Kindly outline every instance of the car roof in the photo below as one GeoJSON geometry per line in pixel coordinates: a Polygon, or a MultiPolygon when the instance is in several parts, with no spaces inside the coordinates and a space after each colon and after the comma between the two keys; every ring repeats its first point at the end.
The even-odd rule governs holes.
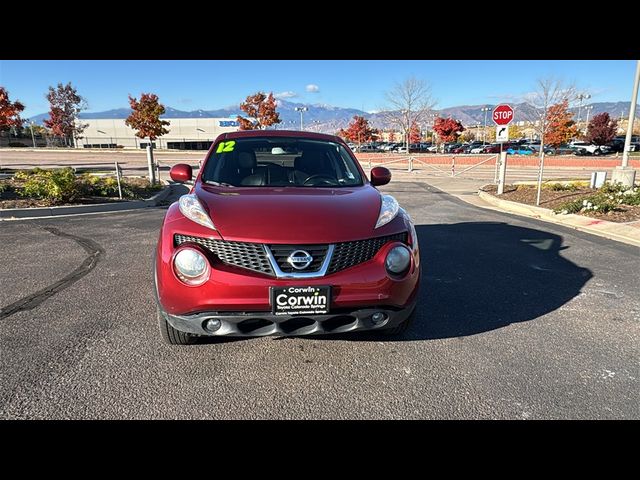
{"type": "Polygon", "coordinates": [[[239,131],[224,133],[222,138],[229,139],[265,137],[271,138],[286,137],[306,138],[307,139],[323,140],[335,142],[337,141],[344,142],[340,137],[333,135],[297,130],[245,130],[243,131],[239,131]]]}

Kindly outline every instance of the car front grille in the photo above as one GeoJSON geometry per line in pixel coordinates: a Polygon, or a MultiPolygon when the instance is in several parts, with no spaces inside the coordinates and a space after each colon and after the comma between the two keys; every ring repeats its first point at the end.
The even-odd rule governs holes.
{"type": "Polygon", "coordinates": [[[268,247],[282,272],[289,273],[302,272],[302,271],[311,273],[320,270],[326,256],[328,248],[328,245],[296,245],[270,244],[268,247]],[[302,250],[310,254],[313,258],[312,263],[303,270],[296,269],[287,262],[289,255],[297,250],[302,250]]]}
{"type": "Polygon", "coordinates": [[[383,245],[390,241],[399,241],[405,243],[407,242],[407,232],[364,240],[340,243],[336,244],[332,258],[328,269],[327,274],[331,274],[359,264],[367,261],[373,258],[383,245]]]}
{"type": "MultiPolygon", "coordinates": [[[[228,241],[176,234],[174,240],[176,246],[186,243],[196,243],[213,253],[222,263],[233,266],[243,268],[275,277],[275,272],[272,267],[263,244],[228,241]]],[[[329,245],[309,245],[269,244],[268,246],[279,268],[285,273],[313,273],[319,271],[326,257],[329,245]],[[309,253],[313,258],[313,262],[306,268],[302,270],[297,270],[287,263],[287,257],[296,250],[303,250],[309,253]]],[[[399,241],[407,244],[407,232],[369,239],[335,244],[334,251],[327,271],[327,275],[352,267],[370,260],[374,257],[383,245],[391,241],[399,241]]]]}
{"type": "Polygon", "coordinates": [[[263,244],[255,243],[234,242],[222,240],[212,239],[176,234],[174,238],[176,246],[186,243],[195,243],[204,247],[213,253],[222,263],[262,273],[273,276],[275,275],[265,251],[263,244]]]}

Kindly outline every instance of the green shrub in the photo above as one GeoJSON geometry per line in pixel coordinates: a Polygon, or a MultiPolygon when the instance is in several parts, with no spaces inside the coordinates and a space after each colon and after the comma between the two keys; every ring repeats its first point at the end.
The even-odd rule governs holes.
{"type": "Polygon", "coordinates": [[[586,198],[565,203],[554,209],[554,212],[564,214],[586,212],[592,211],[605,213],[611,211],[620,210],[622,206],[626,206],[640,205],[640,187],[626,187],[619,183],[612,184],[608,183],[600,188],[597,192],[591,195],[586,198]]]}
{"type": "Polygon", "coordinates": [[[547,188],[553,191],[577,191],[579,187],[572,183],[565,184],[557,183],[553,183],[551,184],[547,184],[543,185],[543,188],[547,188]]]}
{"type": "Polygon", "coordinates": [[[25,197],[33,197],[52,201],[54,203],[68,201],[72,200],[81,194],[81,190],[78,187],[73,169],[69,168],[45,171],[40,169],[36,172],[32,171],[26,176],[26,180],[23,188],[20,194],[25,197]]]}

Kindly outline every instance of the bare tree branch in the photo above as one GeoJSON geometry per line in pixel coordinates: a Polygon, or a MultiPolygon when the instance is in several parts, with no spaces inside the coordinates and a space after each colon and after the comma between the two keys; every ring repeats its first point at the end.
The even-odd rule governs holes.
{"type": "Polygon", "coordinates": [[[406,137],[412,125],[419,125],[426,122],[436,103],[431,94],[431,88],[429,84],[423,80],[418,79],[414,77],[409,77],[401,83],[396,83],[392,89],[385,94],[387,103],[381,114],[384,120],[400,129],[406,137]]]}
{"type": "Polygon", "coordinates": [[[557,120],[556,115],[550,115],[549,111],[551,106],[567,101],[569,103],[573,102],[577,96],[577,90],[573,84],[565,85],[561,80],[550,77],[546,78],[538,79],[536,83],[537,90],[529,95],[526,101],[532,108],[531,114],[534,116],[533,127],[540,138],[540,157],[538,177],[536,206],[540,204],[541,186],[543,177],[544,163],[544,154],[545,138],[549,131],[551,125],[557,120]]]}

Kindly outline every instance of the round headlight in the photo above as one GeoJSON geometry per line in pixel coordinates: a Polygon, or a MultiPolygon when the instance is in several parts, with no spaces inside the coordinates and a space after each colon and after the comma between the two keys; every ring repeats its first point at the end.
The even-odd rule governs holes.
{"type": "Polygon", "coordinates": [[[394,275],[399,275],[405,272],[408,268],[410,264],[410,252],[406,247],[398,246],[391,249],[388,253],[385,261],[385,265],[388,272],[394,275]]]}
{"type": "Polygon", "coordinates": [[[197,285],[202,283],[207,280],[208,276],[209,268],[207,259],[197,250],[190,248],[184,248],[177,253],[174,259],[174,264],[176,272],[181,281],[190,285],[197,285]]]}

